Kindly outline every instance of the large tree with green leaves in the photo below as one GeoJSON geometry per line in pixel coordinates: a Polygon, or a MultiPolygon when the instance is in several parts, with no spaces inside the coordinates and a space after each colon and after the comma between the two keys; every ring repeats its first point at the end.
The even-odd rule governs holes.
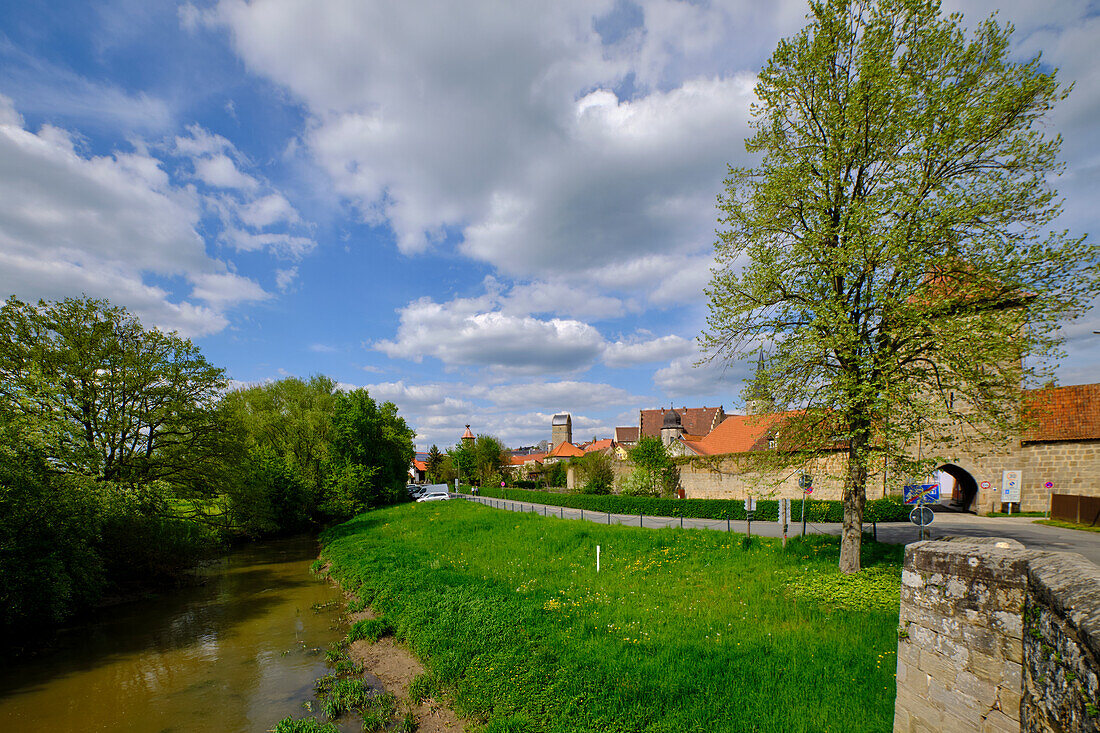
{"type": "Polygon", "coordinates": [[[769,350],[768,365],[752,384],[779,403],[802,409],[776,454],[793,463],[841,446],[846,455],[841,570],[857,572],[866,484],[875,467],[891,461],[903,474],[922,475],[959,435],[998,437],[1020,428],[1020,386],[1046,380],[1053,368],[1057,352],[1062,324],[1085,309],[1098,290],[1097,249],[1082,238],[1051,230],[1062,204],[1050,182],[1063,169],[1057,158],[1061,138],[1043,135],[1042,117],[1068,92],[1038,58],[1016,63],[1010,55],[1011,28],[988,19],[968,34],[959,15],[944,16],[935,0],[824,0],[810,3],[809,23],[797,36],[781,41],[759,76],[747,150],[763,155],[756,168],[731,168],[719,202],[721,227],[716,248],[719,265],[708,289],[710,313],[703,339],[711,357],[738,358],[769,350]]]}
{"type": "Polygon", "coordinates": [[[209,364],[195,345],[175,334],[145,328],[130,312],[105,301],[85,298],[29,304],[12,297],[0,307],[0,403],[27,443],[44,450],[56,470],[87,476],[100,482],[127,487],[151,504],[163,503],[163,488],[178,496],[209,497],[216,493],[237,448],[214,406],[225,387],[224,371],[209,364]]]}

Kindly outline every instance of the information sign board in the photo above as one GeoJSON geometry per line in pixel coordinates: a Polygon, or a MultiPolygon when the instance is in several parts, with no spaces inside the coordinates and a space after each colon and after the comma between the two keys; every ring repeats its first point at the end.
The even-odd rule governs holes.
{"type": "Polygon", "coordinates": [[[747,496],[744,502],[744,507],[746,512],[754,512],[756,509],[756,498],[752,496],[747,496]]]}
{"type": "Polygon", "coordinates": [[[903,493],[903,500],[906,505],[931,503],[939,501],[939,483],[932,484],[910,485],[904,486],[903,493]]]}
{"type": "Polygon", "coordinates": [[[1001,501],[1004,503],[1019,503],[1021,494],[1022,471],[1016,470],[1007,470],[1003,472],[1002,485],[1002,496],[1001,501]]]}

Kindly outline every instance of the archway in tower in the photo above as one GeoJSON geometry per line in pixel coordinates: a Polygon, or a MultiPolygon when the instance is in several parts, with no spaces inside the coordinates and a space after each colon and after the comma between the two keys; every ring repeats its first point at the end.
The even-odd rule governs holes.
{"type": "Polygon", "coordinates": [[[978,491],[978,483],[971,474],[956,464],[945,464],[936,469],[936,474],[940,481],[940,501],[957,507],[968,512],[975,499],[978,491]]]}

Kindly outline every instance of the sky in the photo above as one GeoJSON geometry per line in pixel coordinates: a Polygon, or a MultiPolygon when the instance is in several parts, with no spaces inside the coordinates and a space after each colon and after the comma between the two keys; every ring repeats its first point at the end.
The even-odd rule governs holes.
{"type": "MultiPolygon", "coordinates": [[[[616,425],[637,425],[639,408],[723,405],[728,413],[744,411],[741,393],[750,363],[698,363],[717,222],[715,201],[728,166],[756,163],[744,150],[756,73],[779,42],[805,25],[806,2],[619,0],[420,2],[270,0],[0,2],[0,293],[28,300],[91,296],[126,306],[147,324],[189,336],[238,385],[320,373],[396,404],[417,434],[418,449],[456,444],[466,424],[518,447],[549,438],[552,414],[572,412],[575,441],[611,436],[616,425]]],[[[1013,53],[1021,61],[1037,54],[1075,89],[1045,120],[1045,133],[1062,135],[1065,172],[1055,183],[1066,204],[1058,225],[1080,235],[1100,230],[1100,67],[1095,62],[1100,10],[1096,2],[945,2],[971,28],[994,11],[1015,26],[1013,53]]],[[[1066,354],[1056,372],[1062,385],[1100,381],[1100,306],[1066,327],[1066,354]]]]}

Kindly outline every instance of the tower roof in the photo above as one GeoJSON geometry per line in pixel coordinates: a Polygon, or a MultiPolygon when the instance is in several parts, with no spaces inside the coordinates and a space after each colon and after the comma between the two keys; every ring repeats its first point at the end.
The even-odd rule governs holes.
{"type": "Polygon", "coordinates": [[[467,423],[465,431],[462,436],[462,440],[470,439],[474,439],[475,437],[470,428],[471,427],[467,423]]]}
{"type": "Polygon", "coordinates": [[[671,409],[664,414],[662,428],[669,428],[673,427],[677,428],[682,427],[682,422],[680,414],[674,409],[671,409]]]}

